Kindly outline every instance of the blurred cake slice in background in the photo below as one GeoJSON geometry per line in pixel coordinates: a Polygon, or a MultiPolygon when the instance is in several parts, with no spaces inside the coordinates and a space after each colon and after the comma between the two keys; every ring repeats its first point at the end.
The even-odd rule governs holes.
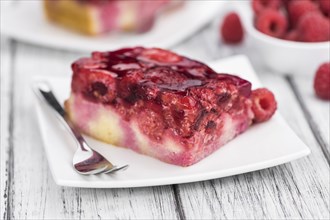
{"type": "Polygon", "coordinates": [[[183,3],[183,1],[165,0],[145,0],[141,1],[111,0],[44,0],[44,8],[46,16],[50,22],[58,24],[75,31],[89,35],[96,35],[113,31],[147,32],[151,28],[158,14],[162,11],[173,7],[177,7],[183,3]]]}

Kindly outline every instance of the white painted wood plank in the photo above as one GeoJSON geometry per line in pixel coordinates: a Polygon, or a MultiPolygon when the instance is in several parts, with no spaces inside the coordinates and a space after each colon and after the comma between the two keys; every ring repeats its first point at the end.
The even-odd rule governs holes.
{"type": "Polygon", "coordinates": [[[154,219],[165,218],[174,219],[178,218],[176,211],[175,198],[171,186],[143,188],[129,189],[109,189],[105,190],[99,189],[82,189],[68,188],[56,186],[51,176],[44,153],[34,110],[33,94],[32,94],[29,83],[34,75],[70,75],[70,65],[72,61],[83,55],[51,50],[18,43],[17,56],[15,63],[15,77],[14,146],[14,168],[11,194],[13,198],[11,202],[13,219],[20,219],[24,218],[31,219],[106,219],[154,219]]]}
{"type": "Polygon", "coordinates": [[[9,39],[5,38],[1,38],[1,58],[0,63],[1,73],[0,77],[1,87],[0,107],[1,107],[0,117],[1,121],[1,125],[0,142],[1,140],[0,149],[0,178],[1,189],[0,202],[0,218],[7,218],[8,187],[9,159],[9,152],[10,144],[9,140],[10,134],[9,135],[10,113],[10,69],[11,59],[9,39]]]}
{"type": "MultiPolygon", "coordinates": [[[[330,136],[330,102],[328,101],[322,100],[316,97],[313,86],[314,80],[314,72],[310,76],[300,77],[296,76],[296,77],[292,76],[293,82],[296,87],[298,91],[297,91],[301,97],[302,107],[306,110],[305,114],[309,122],[310,127],[314,130],[315,135],[319,136],[318,139],[320,145],[325,149],[329,155],[330,153],[330,140],[329,142],[330,136]]],[[[330,156],[327,157],[330,159],[330,156]]]]}
{"type": "Polygon", "coordinates": [[[242,175],[198,183],[179,185],[178,189],[184,212],[187,219],[281,219],[329,219],[329,193],[330,181],[329,166],[310,129],[295,97],[287,81],[283,78],[279,76],[268,74],[260,74],[262,80],[266,86],[275,92],[279,105],[279,110],[290,125],[298,135],[312,150],[312,154],[308,157],[287,164],[264,170],[242,175]]]}

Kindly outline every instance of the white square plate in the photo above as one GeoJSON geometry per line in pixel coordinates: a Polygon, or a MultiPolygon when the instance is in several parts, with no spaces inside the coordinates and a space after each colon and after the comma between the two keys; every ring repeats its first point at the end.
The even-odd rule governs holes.
{"type": "MultiPolygon", "coordinates": [[[[75,144],[64,128],[49,110],[47,106],[38,102],[37,108],[37,112],[40,128],[49,165],[51,172],[56,183],[63,186],[97,188],[111,188],[134,187],[175,184],[199,181],[223,177],[258,170],[274,166],[288,162],[307,155],[311,152],[309,149],[294,133],[278,113],[269,121],[258,125],[254,125],[245,132],[218,150],[208,157],[196,164],[189,167],[181,167],[164,163],[155,159],[139,154],[127,149],[112,146],[95,140],[91,138],[86,137],[91,146],[115,164],[120,165],[129,164],[130,166],[126,171],[113,174],[103,174],[95,176],[83,176],[76,173],[72,166],[72,158],[75,151],[75,144]]],[[[208,64],[218,71],[238,74],[252,82],[255,88],[261,86],[251,65],[246,57],[242,56],[237,56],[208,64]]],[[[62,104],[69,95],[71,78],[52,78],[42,78],[50,83],[54,90],[55,94],[62,104]]]]}

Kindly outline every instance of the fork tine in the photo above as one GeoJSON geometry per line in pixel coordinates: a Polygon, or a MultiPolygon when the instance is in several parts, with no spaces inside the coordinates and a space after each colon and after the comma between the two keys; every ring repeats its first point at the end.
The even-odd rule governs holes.
{"type": "Polygon", "coordinates": [[[123,171],[127,169],[129,166],[130,165],[126,165],[119,167],[115,166],[112,168],[106,171],[104,171],[101,173],[108,174],[112,173],[122,170],[123,171]]]}
{"type": "Polygon", "coordinates": [[[96,175],[104,173],[105,174],[113,173],[118,171],[122,170],[122,171],[128,168],[129,166],[130,165],[125,165],[120,167],[114,166],[112,168],[108,169],[108,166],[105,166],[101,168],[93,170],[86,172],[79,172],[77,169],[76,171],[81,174],[86,175],[96,175]]]}
{"type": "Polygon", "coordinates": [[[104,166],[104,167],[88,171],[89,172],[80,172],[80,171],[76,169],[76,172],[80,173],[78,174],[87,175],[94,175],[102,173],[107,170],[107,166],[104,166]]]}

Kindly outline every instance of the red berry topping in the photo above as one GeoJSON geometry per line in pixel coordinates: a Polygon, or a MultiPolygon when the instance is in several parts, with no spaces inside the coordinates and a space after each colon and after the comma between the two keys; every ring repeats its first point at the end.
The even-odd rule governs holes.
{"type": "Polygon", "coordinates": [[[186,141],[190,138],[195,145],[197,141],[191,137],[202,131],[202,140],[210,140],[210,136],[222,131],[223,124],[220,119],[225,112],[238,120],[250,121],[250,116],[247,111],[250,107],[251,84],[247,81],[235,76],[224,74],[219,74],[204,64],[179,55],[169,51],[156,48],[148,48],[136,47],[107,52],[94,52],[91,58],[80,59],[72,65],[73,72],[72,91],[81,95],[89,101],[113,107],[125,120],[137,120],[141,131],[152,140],[161,141],[165,132],[170,133],[178,142],[186,141]]]}
{"type": "Polygon", "coordinates": [[[161,113],[160,114],[161,110],[160,107],[150,103],[147,103],[145,107],[139,114],[139,119],[138,117],[139,122],[139,126],[142,132],[148,136],[153,140],[158,140],[156,141],[162,140],[163,133],[165,128],[164,119],[161,113]]]}
{"type": "Polygon", "coordinates": [[[330,17],[330,0],[319,0],[320,8],[322,10],[323,14],[327,15],[326,16],[330,17]]]}
{"type": "Polygon", "coordinates": [[[252,7],[255,13],[258,14],[264,10],[268,8],[275,9],[275,10],[279,9],[282,3],[281,0],[253,0],[252,3],[252,7]]]}
{"type": "Polygon", "coordinates": [[[184,137],[190,137],[193,133],[192,127],[200,111],[200,107],[198,106],[198,102],[192,97],[184,96],[179,94],[169,93],[164,92],[161,96],[161,100],[163,108],[164,117],[168,126],[174,128],[174,132],[184,137]]]}
{"type": "Polygon", "coordinates": [[[314,11],[319,11],[316,5],[316,4],[311,1],[307,0],[300,0],[296,1],[290,1],[288,8],[288,13],[290,18],[291,24],[294,28],[298,23],[299,21],[302,17],[304,15],[307,13],[314,11]]]}
{"type": "Polygon", "coordinates": [[[330,100],[330,62],[326,63],[325,63],[320,66],[317,71],[314,80],[314,89],[317,96],[322,99],[326,100],[330,100]]]}
{"type": "Polygon", "coordinates": [[[287,21],[284,15],[277,11],[273,9],[266,9],[259,14],[256,19],[256,28],[263,33],[274,37],[282,37],[286,31],[287,29],[287,21]]]}
{"type": "Polygon", "coordinates": [[[98,101],[104,103],[111,103],[115,99],[116,95],[116,90],[114,89],[115,85],[115,81],[113,77],[117,75],[108,71],[99,69],[103,65],[89,58],[84,58],[79,60],[73,64],[72,69],[76,72],[81,72],[85,74],[73,74],[72,89],[75,92],[80,92],[84,94],[87,98],[93,101],[98,101]]]}
{"type": "Polygon", "coordinates": [[[277,108],[277,103],[274,96],[272,92],[265,88],[261,88],[252,91],[251,98],[253,104],[252,105],[252,109],[254,113],[255,116],[253,121],[257,123],[266,121],[270,119],[276,110],[277,108]]]}
{"type": "Polygon", "coordinates": [[[282,0],[284,7],[287,7],[291,1],[292,0],[282,0]]]}
{"type": "Polygon", "coordinates": [[[175,63],[180,61],[181,59],[181,57],[169,51],[158,48],[150,48],[152,49],[147,49],[142,52],[141,57],[148,59],[150,61],[154,61],[164,63],[175,63]]]}
{"type": "Polygon", "coordinates": [[[293,41],[297,41],[298,39],[298,32],[295,30],[293,30],[285,34],[285,37],[284,35],[283,39],[293,41]]]}
{"type": "Polygon", "coordinates": [[[298,33],[299,38],[298,40],[305,42],[316,42],[329,41],[330,39],[330,21],[321,14],[318,12],[311,12],[302,17],[298,25],[298,33]]]}
{"type": "Polygon", "coordinates": [[[242,41],[243,37],[243,30],[241,22],[239,17],[236,13],[232,12],[225,16],[223,23],[222,23],[221,27],[221,33],[223,41],[227,43],[234,44],[239,43],[242,41]]]}

